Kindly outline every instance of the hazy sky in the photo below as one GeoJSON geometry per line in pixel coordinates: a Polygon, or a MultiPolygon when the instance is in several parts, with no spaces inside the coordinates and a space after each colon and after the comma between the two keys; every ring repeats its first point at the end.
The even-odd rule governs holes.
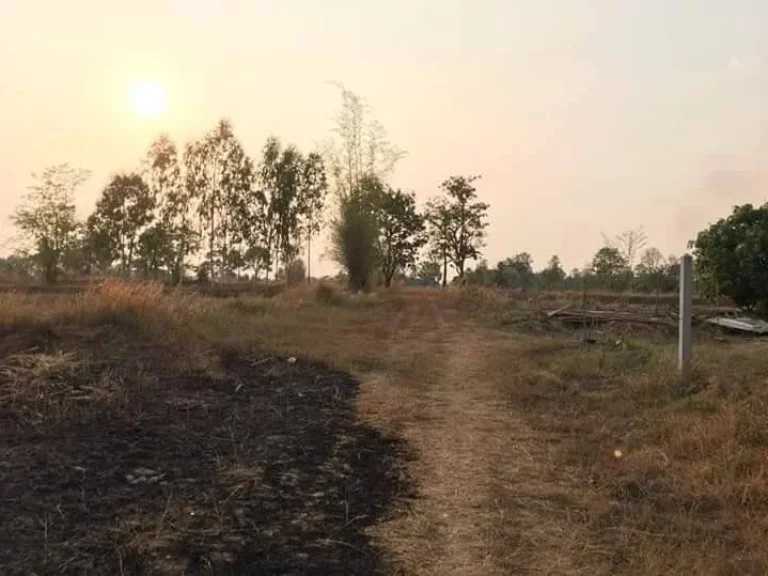
{"type": "Polygon", "coordinates": [[[614,235],[629,227],[645,226],[650,242],[666,253],[680,253],[696,232],[740,202],[764,203],[768,187],[768,3],[763,0],[166,0],[105,1],[101,0],[0,0],[0,239],[13,233],[7,217],[30,183],[29,173],[52,163],[68,162],[94,171],[78,206],[87,215],[111,172],[136,168],[153,136],[165,130],[180,144],[203,133],[221,117],[229,117],[248,151],[255,156],[270,133],[307,151],[329,136],[340,98],[331,81],[341,82],[367,99],[395,145],[409,152],[393,176],[393,184],[415,191],[422,202],[437,192],[440,181],[453,174],[482,174],[478,192],[492,207],[486,255],[491,263],[520,251],[530,251],[538,268],[557,252],[567,268],[583,265],[601,244],[601,232],[614,235]],[[168,100],[167,115],[151,120],[138,118],[128,99],[132,84],[149,81],[164,85],[168,100]]]}

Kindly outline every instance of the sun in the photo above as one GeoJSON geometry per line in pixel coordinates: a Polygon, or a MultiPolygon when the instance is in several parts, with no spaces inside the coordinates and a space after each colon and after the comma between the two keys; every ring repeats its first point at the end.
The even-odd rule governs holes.
{"type": "Polygon", "coordinates": [[[142,118],[156,118],[162,115],[166,111],[167,105],[164,88],[160,85],[152,82],[141,82],[133,85],[130,90],[130,100],[133,105],[136,115],[142,118]]]}

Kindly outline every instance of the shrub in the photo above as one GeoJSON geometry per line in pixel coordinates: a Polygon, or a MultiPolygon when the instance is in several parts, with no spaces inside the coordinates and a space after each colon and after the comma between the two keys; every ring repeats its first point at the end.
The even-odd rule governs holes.
{"type": "Polygon", "coordinates": [[[364,290],[370,287],[379,262],[379,257],[377,249],[378,229],[375,213],[369,198],[370,194],[361,191],[341,199],[339,215],[332,225],[332,254],[335,260],[344,267],[348,275],[350,288],[354,291],[364,290]]]}
{"type": "Polygon", "coordinates": [[[300,259],[295,259],[286,267],[285,274],[285,281],[290,286],[295,286],[300,284],[305,281],[307,275],[306,272],[306,268],[304,262],[300,259]]]}

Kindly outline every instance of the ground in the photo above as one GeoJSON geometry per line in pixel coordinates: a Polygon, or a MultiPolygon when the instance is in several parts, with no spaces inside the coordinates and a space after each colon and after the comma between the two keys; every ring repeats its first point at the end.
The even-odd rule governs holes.
{"type": "Polygon", "coordinates": [[[768,455],[763,384],[768,376],[768,344],[760,340],[737,340],[699,331],[695,377],[681,383],[674,371],[674,338],[663,326],[566,328],[538,312],[561,304],[474,291],[392,290],[369,296],[349,296],[332,289],[296,290],[273,297],[208,298],[109,285],[82,298],[8,295],[0,298],[3,332],[0,347],[0,494],[3,573],[185,574],[761,574],[767,572],[768,496],[764,468],[768,455]]]}

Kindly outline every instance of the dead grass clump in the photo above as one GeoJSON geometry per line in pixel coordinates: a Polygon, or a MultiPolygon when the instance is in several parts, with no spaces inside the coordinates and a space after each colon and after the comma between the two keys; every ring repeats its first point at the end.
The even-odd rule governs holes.
{"type": "Polygon", "coordinates": [[[319,284],[315,290],[315,299],[318,303],[326,305],[339,305],[344,302],[344,298],[340,289],[330,284],[324,282],[319,284]]]}
{"type": "Polygon", "coordinates": [[[18,421],[35,426],[47,421],[58,421],[68,416],[75,403],[92,400],[93,388],[85,385],[87,377],[87,363],[72,352],[57,351],[52,353],[36,352],[11,355],[0,361],[0,402],[6,409],[15,414],[18,421]]]}
{"type": "Polygon", "coordinates": [[[137,282],[108,280],[92,284],[88,290],[60,312],[61,319],[86,324],[116,324],[137,327],[146,327],[169,328],[189,321],[206,313],[210,307],[207,299],[180,291],[166,294],[163,284],[152,282],[137,282]]]}
{"type": "Polygon", "coordinates": [[[266,313],[273,305],[272,301],[264,298],[247,295],[240,295],[228,301],[228,307],[232,310],[240,314],[251,315],[258,315],[266,313]]]}
{"type": "Polygon", "coordinates": [[[145,318],[157,314],[160,308],[164,289],[162,284],[149,282],[124,282],[109,280],[93,284],[77,301],[76,310],[83,318],[105,323],[132,323],[141,318],[145,318]]]}

